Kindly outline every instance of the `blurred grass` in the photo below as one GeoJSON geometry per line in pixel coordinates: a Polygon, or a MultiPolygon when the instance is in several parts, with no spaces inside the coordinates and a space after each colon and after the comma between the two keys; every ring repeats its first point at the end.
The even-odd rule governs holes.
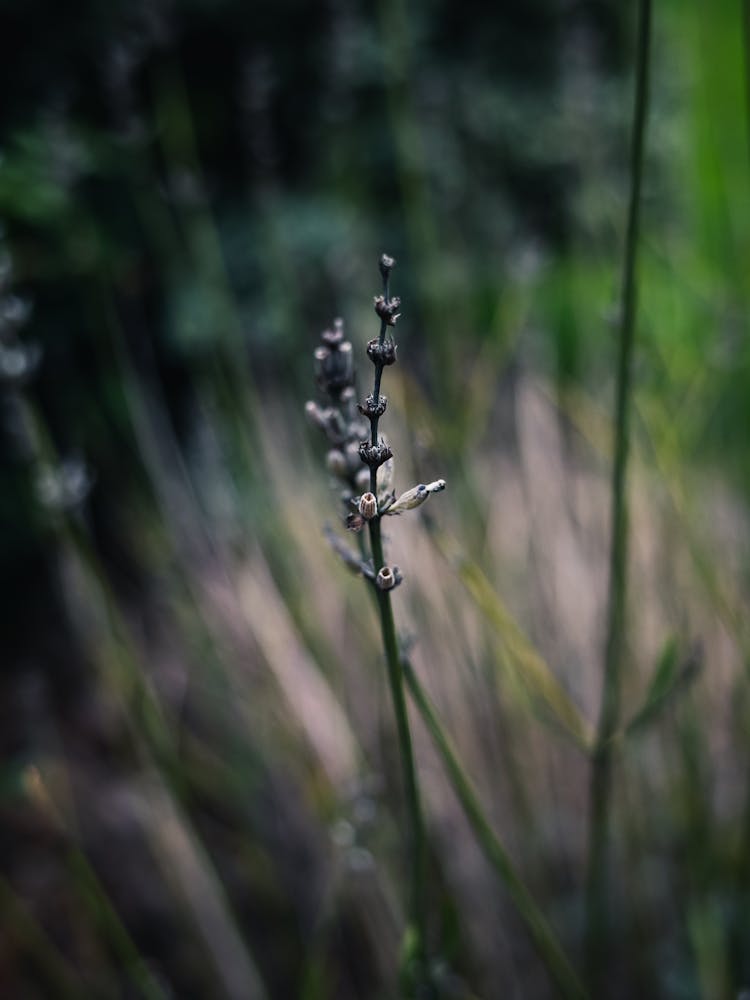
{"type": "MultiPolygon", "coordinates": [[[[486,69],[457,36],[448,54],[438,50],[429,9],[383,0],[377,20],[340,11],[332,26],[326,71],[330,120],[297,125],[318,135],[291,178],[280,169],[284,149],[257,149],[275,117],[257,94],[245,140],[256,149],[237,197],[207,147],[203,96],[172,51],[148,73],[149,114],[141,141],[125,141],[87,123],[41,115],[3,141],[0,200],[22,287],[37,300],[28,336],[43,341],[46,361],[28,392],[59,451],[82,445],[98,476],[88,513],[74,515],[72,535],[37,517],[71,644],[62,655],[77,665],[73,692],[39,699],[27,654],[3,683],[28,730],[4,766],[56,760],[69,775],[81,830],[73,843],[129,945],[119,952],[94,913],[75,906],[90,877],[71,870],[16,792],[8,791],[3,906],[12,932],[1,954],[12,990],[23,996],[121,994],[135,965],[167,996],[249,995],[257,975],[269,996],[380,998],[394,993],[404,868],[393,736],[372,611],[360,581],[347,578],[320,531],[336,514],[315,441],[301,425],[314,332],[339,311],[363,359],[374,263],[381,249],[400,257],[395,290],[405,298],[399,369],[388,414],[397,454],[397,489],[440,474],[450,485],[429,532],[417,516],[388,524],[390,550],[407,577],[395,600],[399,630],[416,641],[411,656],[496,835],[575,967],[581,957],[587,761],[602,639],[614,344],[610,330],[622,233],[628,76],[597,68],[586,45],[560,41],[560,78],[550,97],[486,69]],[[113,838],[105,813],[120,785],[140,821],[113,838]],[[509,180],[536,175],[539,222],[509,180]],[[570,224],[555,235],[555,177],[561,177],[570,224]],[[143,849],[157,864],[128,879],[143,849]],[[48,716],[63,735],[50,746],[48,716]]],[[[646,172],[631,520],[633,597],[628,619],[620,776],[613,806],[615,940],[609,995],[690,998],[736,995],[749,986],[747,645],[749,388],[746,279],[750,244],[748,131],[741,5],[721,0],[709,10],[673,2],[656,6],[653,135],[646,172]],[[704,668],[693,675],[689,650],[700,639],[704,668]]],[[[416,730],[430,836],[434,937],[449,960],[439,971],[445,996],[494,996],[501,981],[517,996],[553,995],[516,912],[475,843],[426,731],[416,730]]],[[[250,73],[281,89],[273,48],[252,54],[250,73]]]]}

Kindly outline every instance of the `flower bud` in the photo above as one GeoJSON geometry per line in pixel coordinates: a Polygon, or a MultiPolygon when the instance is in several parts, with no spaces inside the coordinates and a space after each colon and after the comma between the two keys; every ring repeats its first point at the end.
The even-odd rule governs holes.
{"type": "Polygon", "coordinates": [[[400,298],[396,296],[389,300],[385,300],[385,296],[381,295],[374,298],[374,307],[377,314],[386,325],[395,326],[397,321],[401,314],[398,312],[401,302],[400,298]]]}
{"type": "Polygon", "coordinates": [[[430,494],[444,490],[446,485],[445,480],[440,479],[428,484],[420,484],[405,492],[398,497],[388,508],[384,513],[391,515],[399,515],[405,511],[412,509],[420,505],[427,499],[430,494]]]}
{"type": "Polygon", "coordinates": [[[391,271],[396,263],[395,259],[384,253],[380,256],[379,266],[382,277],[385,279],[389,277],[391,271]]]}
{"type": "Polygon", "coordinates": [[[335,348],[341,344],[344,338],[343,320],[339,318],[334,320],[333,329],[324,330],[320,337],[322,341],[327,347],[335,348]]]}
{"type": "Polygon", "coordinates": [[[386,366],[394,364],[396,360],[396,345],[392,339],[386,338],[381,345],[379,338],[375,338],[367,343],[367,354],[373,364],[386,366]]]}
{"type": "Polygon", "coordinates": [[[385,412],[387,404],[387,397],[380,394],[376,400],[373,394],[369,394],[364,403],[358,404],[358,409],[360,413],[368,418],[371,422],[375,419],[377,419],[385,412]]]}
{"type": "Polygon", "coordinates": [[[327,392],[333,395],[338,394],[353,381],[353,354],[351,342],[345,340],[340,343],[333,343],[329,346],[319,345],[314,352],[315,366],[319,385],[327,392]]]}
{"type": "Polygon", "coordinates": [[[371,520],[378,514],[377,501],[375,495],[371,492],[365,492],[360,498],[358,508],[361,515],[365,520],[371,520]]]}
{"type": "Polygon", "coordinates": [[[372,468],[377,468],[392,458],[393,453],[387,443],[381,438],[380,442],[374,446],[367,440],[361,442],[359,446],[359,456],[362,462],[372,468]]]}
{"type": "Polygon", "coordinates": [[[322,407],[313,401],[308,401],[305,405],[305,412],[309,421],[315,426],[322,430],[333,444],[338,444],[346,433],[346,424],[340,412],[334,406],[322,407]]]}
{"type": "Polygon", "coordinates": [[[344,455],[339,449],[331,449],[326,456],[326,467],[331,474],[339,478],[343,479],[347,477],[349,472],[348,464],[344,455]]]}

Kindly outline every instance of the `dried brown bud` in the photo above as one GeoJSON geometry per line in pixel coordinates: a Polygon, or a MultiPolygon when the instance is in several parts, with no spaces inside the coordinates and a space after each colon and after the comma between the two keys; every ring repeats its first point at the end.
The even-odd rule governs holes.
{"type": "Polygon", "coordinates": [[[330,347],[321,345],[316,348],[314,352],[315,365],[318,382],[322,389],[335,396],[352,383],[354,370],[352,344],[348,341],[343,341],[339,344],[330,347]]]}
{"type": "Polygon", "coordinates": [[[363,516],[358,512],[351,512],[347,515],[345,524],[347,529],[358,533],[363,527],[365,522],[363,516]]]}
{"type": "Polygon", "coordinates": [[[386,339],[381,343],[377,338],[368,342],[367,347],[367,352],[368,356],[373,363],[385,366],[394,364],[396,360],[396,345],[392,339],[386,339]]]}
{"type": "Polygon", "coordinates": [[[361,414],[365,416],[371,421],[382,416],[386,409],[387,405],[387,397],[380,395],[376,401],[374,395],[370,393],[364,403],[358,404],[358,409],[361,414]]]}
{"type": "Polygon", "coordinates": [[[380,258],[379,263],[380,272],[384,280],[388,278],[391,271],[396,264],[396,260],[383,252],[380,258]]]}
{"type": "Polygon", "coordinates": [[[327,346],[334,349],[343,343],[344,337],[343,319],[338,318],[334,320],[333,329],[327,329],[321,333],[321,341],[327,346]]]}
{"type": "Polygon", "coordinates": [[[366,440],[360,443],[359,448],[359,455],[362,462],[372,468],[377,468],[385,463],[391,458],[393,453],[387,443],[382,438],[378,444],[372,445],[366,440]]]}
{"type": "Polygon", "coordinates": [[[349,467],[344,454],[338,449],[331,449],[326,456],[326,465],[329,472],[333,475],[339,478],[346,478],[349,473],[349,467]]]}
{"type": "Polygon", "coordinates": [[[333,444],[339,444],[346,435],[347,430],[341,413],[334,407],[322,407],[314,401],[308,401],[305,405],[305,413],[310,422],[322,430],[333,444]]]}
{"type": "Polygon", "coordinates": [[[307,401],[305,405],[305,413],[310,422],[322,430],[326,430],[330,423],[330,415],[327,409],[322,408],[315,401],[307,401]]]}
{"type": "Polygon", "coordinates": [[[397,566],[392,567],[384,566],[378,571],[375,582],[378,588],[385,591],[390,590],[399,585],[402,581],[402,577],[397,566]]]}
{"type": "Polygon", "coordinates": [[[374,307],[377,314],[388,326],[395,326],[397,321],[401,314],[398,311],[401,301],[399,297],[394,297],[387,301],[382,294],[374,298],[374,307]]]}
{"type": "Polygon", "coordinates": [[[364,519],[368,521],[373,519],[377,515],[378,511],[377,501],[375,495],[370,492],[365,492],[360,498],[358,506],[359,512],[364,519]]]}

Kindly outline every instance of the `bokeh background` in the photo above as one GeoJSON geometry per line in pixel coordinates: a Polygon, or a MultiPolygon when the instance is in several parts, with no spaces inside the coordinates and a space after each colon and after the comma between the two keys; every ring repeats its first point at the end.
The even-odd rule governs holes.
{"type": "MultiPolygon", "coordinates": [[[[365,343],[377,334],[378,254],[398,258],[391,288],[403,298],[398,365],[384,376],[398,489],[443,476],[449,490],[388,527],[389,552],[406,577],[394,597],[399,631],[500,837],[577,969],[583,966],[589,760],[583,744],[597,721],[604,647],[616,334],[628,187],[636,6],[604,0],[463,1],[173,0],[3,1],[0,5],[0,378],[0,563],[2,567],[0,989],[5,997],[378,998],[396,995],[407,861],[396,743],[375,617],[363,582],[348,576],[323,536],[342,517],[324,462],[326,446],[304,419],[304,401],[316,398],[311,355],[320,331],[341,315],[367,383],[365,343]]],[[[643,207],[629,500],[631,545],[622,720],[613,779],[610,997],[744,998],[750,988],[749,492],[750,488],[750,168],[746,3],[655,2],[643,207]]],[[[537,998],[557,995],[501,882],[478,850],[426,732],[412,713],[430,840],[432,950],[445,997],[537,998]]]]}

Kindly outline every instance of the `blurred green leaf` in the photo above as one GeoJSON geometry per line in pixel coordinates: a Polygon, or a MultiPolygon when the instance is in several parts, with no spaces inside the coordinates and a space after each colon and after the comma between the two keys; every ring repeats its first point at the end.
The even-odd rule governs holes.
{"type": "Polygon", "coordinates": [[[678,642],[675,637],[671,637],[665,644],[659,657],[642,706],[628,722],[624,731],[626,736],[639,734],[658,718],[667,706],[673,703],[676,696],[683,692],[696,677],[701,667],[701,655],[698,647],[694,648],[685,660],[681,660],[678,642]]]}

